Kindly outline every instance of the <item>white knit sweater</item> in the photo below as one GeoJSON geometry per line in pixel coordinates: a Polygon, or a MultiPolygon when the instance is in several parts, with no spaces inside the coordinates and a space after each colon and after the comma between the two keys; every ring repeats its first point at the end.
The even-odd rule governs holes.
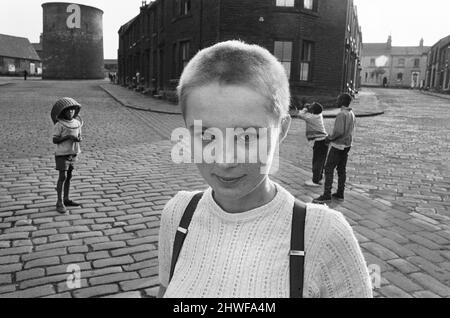
{"type": "MultiPolygon", "coordinates": [[[[180,192],[168,202],[163,211],[161,222],[159,241],[159,277],[162,286],[168,287],[165,296],[169,298],[289,298],[289,259],[292,213],[295,198],[281,186],[277,185],[277,195],[272,201],[264,206],[244,213],[232,214],[223,211],[214,201],[211,187],[206,191],[199,203],[190,225],[188,234],[179,257],[174,275],[169,286],[169,276],[174,238],[181,218],[195,192],[180,192]]],[[[305,233],[305,272],[304,297],[372,297],[371,281],[365,261],[352,229],[342,214],[324,206],[308,204],[305,233]]]]}

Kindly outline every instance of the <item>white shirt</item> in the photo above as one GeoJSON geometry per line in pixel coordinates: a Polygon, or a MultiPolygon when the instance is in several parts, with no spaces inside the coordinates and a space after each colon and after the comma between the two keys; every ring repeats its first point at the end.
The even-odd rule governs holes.
{"type": "MultiPolygon", "coordinates": [[[[168,286],[165,297],[174,298],[289,298],[289,259],[292,213],[295,198],[280,186],[276,184],[278,192],[275,198],[264,206],[244,213],[232,214],[223,211],[214,201],[211,188],[207,190],[199,202],[178,260],[172,280],[169,285],[169,276],[174,238],[182,215],[195,192],[180,192],[165,206],[162,216],[159,241],[159,276],[161,285],[168,286]]],[[[343,215],[324,206],[308,204],[305,233],[305,297],[372,297],[371,283],[365,261],[353,232],[343,215]]]]}
{"type": "MultiPolygon", "coordinates": [[[[60,119],[55,125],[53,129],[53,137],[63,137],[71,135],[78,138],[81,134],[82,120],[75,118],[69,121],[60,119]]],[[[76,155],[81,152],[79,142],[75,142],[71,140],[66,140],[61,143],[56,145],[55,157],[56,156],[76,155]]]]}

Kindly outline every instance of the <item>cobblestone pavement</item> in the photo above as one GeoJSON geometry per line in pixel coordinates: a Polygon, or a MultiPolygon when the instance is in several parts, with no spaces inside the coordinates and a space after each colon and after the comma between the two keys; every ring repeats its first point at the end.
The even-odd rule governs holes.
{"type": "MultiPolygon", "coordinates": [[[[181,189],[203,189],[205,185],[193,165],[174,165],[169,158],[171,146],[169,139],[171,130],[182,125],[181,116],[137,111],[122,107],[98,86],[104,82],[69,82],[29,81],[0,87],[0,131],[2,138],[0,144],[0,297],[153,297],[157,289],[157,238],[161,209],[170,197],[181,189]],[[50,110],[53,101],[62,96],[72,96],[83,104],[82,115],[85,120],[83,150],[73,181],[73,198],[82,204],[81,208],[71,209],[69,215],[60,215],[55,210],[55,181],[57,177],[52,154],[50,110]],[[81,270],[81,289],[68,289],[67,281],[69,264],[77,264],[81,270]]],[[[415,96],[413,92],[382,91],[380,99],[390,107],[386,116],[358,122],[358,137],[349,167],[352,185],[343,204],[330,204],[344,214],[356,232],[368,264],[381,267],[381,286],[374,291],[377,297],[450,297],[450,223],[443,213],[426,215],[420,210],[413,210],[406,203],[361,185],[378,185],[382,191],[383,171],[389,171],[394,186],[417,170],[413,166],[420,163],[426,180],[431,180],[448,190],[444,175],[449,173],[443,160],[432,160],[419,150],[407,157],[412,163],[399,162],[396,156],[406,156],[393,151],[390,161],[383,157],[389,146],[378,139],[385,138],[379,131],[386,131],[401,149],[400,139],[413,140],[420,145],[428,144],[414,135],[413,117],[429,130],[424,135],[434,136],[438,127],[445,128],[445,105],[428,96],[415,96]],[[438,114],[419,106],[412,108],[423,113],[391,111],[403,108],[404,98],[407,103],[425,103],[443,110],[438,114]],[[400,129],[409,129],[409,135],[402,135],[400,129]]],[[[309,201],[320,192],[304,188],[302,183],[312,176],[309,171],[310,150],[304,142],[303,123],[296,120],[287,142],[282,149],[281,169],[274,178],[299,198],[309,201]]],[[[444,193],[437,212],[448,211],[444,193]]]]}

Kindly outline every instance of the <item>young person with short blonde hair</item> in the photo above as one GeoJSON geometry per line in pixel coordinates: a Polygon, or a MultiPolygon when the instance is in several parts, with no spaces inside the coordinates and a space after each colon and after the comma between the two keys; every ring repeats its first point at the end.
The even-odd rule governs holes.
{"type": "MultiPolygon", "coordinates": [[[[186,126],[193,133],[192,140],[198,139],[205,148],[215,139],[204,135],[205,129],[212,128],[224,132],[228,129],[266,128],[275,134],[275,138],[258,135],[256,140],[267,138],[268,162],[246,163],[218,160],[212,163],[202,162],[197,164],[200,173],[210,187],[203,193],[181,191],[167,203],[162,213],[159,240],[159,261],[160,297],[177,298],[282,298],[291,297],[372,297],[371,283],[365,261],[352,229],[342,214],[320,205],[306,204],[297,200],[284,188],[270,179],[268,169],[260,169],[272,163],[272,157],[276,155],[273,150],[287,135],[290,123],[288,112],[290,97],[288,80],[283,67],[265,48],[237,41],[227,41],[200,51],[186,66],[179,83],[179,98],[186,126]],[[293,249],[299,233],[304,240],[304,249],[293,249]],[[203,129],[195,136],[195,123],[198,119],[202,121],[203,129]],[[302,217],[305,224],[293,222],[302,217]],[[300,272],[299,276],[292,275],[300,272]]],[[[246,137],[245,152],[251,145],[246,137]]]]}

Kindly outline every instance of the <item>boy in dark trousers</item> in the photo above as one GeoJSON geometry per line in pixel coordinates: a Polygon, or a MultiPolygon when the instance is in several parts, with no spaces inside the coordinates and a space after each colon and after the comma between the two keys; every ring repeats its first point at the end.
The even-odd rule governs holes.
{"type": "Polygon", "coordinates": [[[60,213],[67,213],[66,207],[77,207],[81,205],[69,199],[70,184],[77,156],[80,152],[80,143],[82,140],[81,133],[81,129],[83,122],[79,115],[81,106],[78,102],[71,98],[66,97],[57,101],[53,107],[51,114],[52,119],[55,125],[53,131],[53,142],[56,146],[55,156],[56,168],[59,172],[59,177],[57,183],[57,199],[56,210],[60,213]],[[62,194],[64,186],[64,201],[62,194]]]}
{"type": "Polygon", "coordinates": [[[325,166],[325,182],[323,195],[313,200],[313,203],[317,203],[322,204],[330,201],[334,198],[341,201],[344,200],[344,194],[346,178],[346,167],[349,153],[351,149],[353,141],[353,136],[355,125],[355,115],[350,107],[353,98],[348,94],[341,94],[338,98],[337,103],[340,108],[341,106],[341,112],[337,115],[334,128],[333,134],[326,139],[331,142],[331,146],[325,166]],[[335,167],[337,169],[338,177],[338,185],[337,192],[332,195],[331,194],[335,167]]]}

